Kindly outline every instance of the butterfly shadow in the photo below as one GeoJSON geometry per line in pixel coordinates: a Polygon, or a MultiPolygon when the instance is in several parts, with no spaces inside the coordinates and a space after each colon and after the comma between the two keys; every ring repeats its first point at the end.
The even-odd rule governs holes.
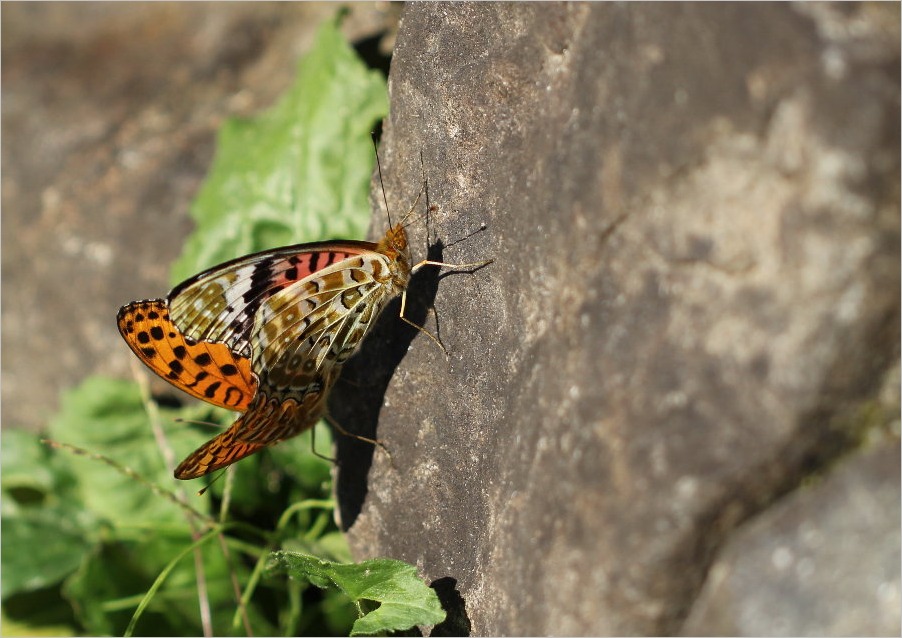
{"type": "Polygon", "coordinates": [[[446,612],[446,619],[441,623],[433,627],[430,636],[434,637],[445,636],[471,636],[471,622],[467,613],[465,601],[457,587],[457,579],[447,576],[431,582],[430,587],[435,590],[443,608],[446,612]]]}
{"type": "MultiPolygon", "coordinates": [[[[358,353],[345,364],[340,378],[329,399],[329,413],[347,431],[369,438],[378,439],[377,425],[389,382],[419,331],[400,319],[400,298],[395,298],[388,304],[363,342],[358,353]]],[[[336,433],[337,465],[336,493],[342,529],[347,530],[353,525],[360,513],[368,491],[367,480],[375,453],[385,454],[370,443],[336,433]]],[[[408,287],[405,317],[422,327],[437,295],[439,281],[444,275],[436,268],[423,268],[414,274],[408,287]]],[[[444,246],[440,240],[429,246],[426,259],[442,262],[444,246]]],[[[384,441],[388,450],[392,451],[392,441],[384,441]]]]}

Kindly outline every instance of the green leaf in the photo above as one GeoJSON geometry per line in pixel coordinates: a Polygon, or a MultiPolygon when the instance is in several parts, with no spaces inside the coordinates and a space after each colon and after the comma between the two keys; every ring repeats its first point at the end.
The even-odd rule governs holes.
{"type": "Polygon", "coordinates": [[[380,73],[368,69],[338,31],[337,20],[326,22],[319,30],[313,48],[299,63],[296,82],[271,109],[250,120],[229,119],[220,130],[214,164],[192,208],[197,227],[171,271],[174,284],[210,266],[241,255],[273,247],[334,237],[364,237],[369,217],[368,191],[375,156],[369,137],[374,123],[388,113],[387,87],[380,73]]]}
{"type": "Polygon", "coordinates": [[[24,508],[15,515],[3,515],[0,542],[0,553],[2,557],[2,595],[4,599],[14,593],[31,592],[60,582],[78,567],[84,555],[96,540],[96,534],[91,531],[89,517],[71,507],[57,503],[57,507],[24,508]]]}
{"type": "Polygon", "coordinates": [[[351,635],[370,635],[390,631],[403,631],[417,625],[434,625],[443,621],[446,615],[434,590],[428,587],[417,574],[415,567],[404,562],[388,559],[373,559],[354,564],[335,563],[304,554],[282,551],[271,554],[270,573],[285,571],[292,577],[308,580],[320,588],[335,586],[355,602],[370,601],[380,603],[379,607],[363,616],[355,622],[351,635]]]}
{"type": "Polygon", "coordinates": [[[2,532],[0,554],[2,558],[2,596],[4,600],[14,594],[30,593],[60,582],[78,566],[84,553],[97,539],[101,524],[71,492],[71,475],[50,461],[52,453],[33,433],[11,430],[2,433],[2,532]]]}
{"type": "MultiPolygon", "coordinates": [[[[162,453],[155,439],[138,387],[135,383],[99,377],[89,377],[79,386],[63,394],[60,411],[49,423],[49,435],[57,442],[70,444],[104,456],[134,471],[149,481],[167,487],[174,487],[174,480],[165,465],[162,453]]],[[[59,463],[65,463],[74,476],[74,487],[87,508],[99,517],[125,527],[147,526],[156,527],[168,523],[189,532],[183,513],[176,505],[162,498],[152,496],[146,486],[95,459],[76,456],[67,451],[58,450],[59,463]]],[[[173,423],[173,413],[162,411],[161,426],[173,450],[192,450],[204,440],[202,435],[183,425],[173,423]]]]}

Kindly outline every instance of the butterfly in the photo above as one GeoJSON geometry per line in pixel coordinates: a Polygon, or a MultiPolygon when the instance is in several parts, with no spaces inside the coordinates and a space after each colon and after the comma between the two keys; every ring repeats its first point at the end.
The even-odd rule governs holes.
{"type": "Polygon", "coordinates": [[[492,263],[454,264],[425,260],[411,266],[408,240],[403,221],[389,229],[379,242],[340,240],[295,245],[258,252],[217,265],[177,285],[164,300],[134,302],[119,310],[119,330],[134,353],[158,375],[197,398],[245,412],[230,428],[194,452],[175,470],[176,479],[199,477],[312,427],[326,411],[326,398],[345,361],[355,353],[389,300],[401,295],[401,319],[423,331],[444,349],[436,338],[403,316],[411,275],[424,266],[476,268],[492,263]],[[243,397],[229,406],[223,397],[243,397]]]}

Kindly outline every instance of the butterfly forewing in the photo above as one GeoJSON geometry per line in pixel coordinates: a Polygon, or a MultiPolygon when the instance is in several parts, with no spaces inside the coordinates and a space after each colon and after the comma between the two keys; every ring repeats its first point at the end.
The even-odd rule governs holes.
{"type": "Polygon", "coordinates": [[[182,334],[171,320],[165,300],[137,301],[121,308],[117,318],[118,328],[123,338],[139,359],[158,375],[176,387],[195,397],[221,407],[240,411],[247,408],[256,392],[257,383],[251,372],[251,360],[236,355],[224,344],[196,342],[182,334]]]}
{"type": "Polygon", "coordinates": [[[226,343],[234,351],[250,357],[249,339],[254,327],[254,317],[261,303],[273,295],[325,268],[359,254],[371,252],[376,245],[369,242],[339,241],[296,245],[253,254],[221,264],[185,281],[174,288],[168,297],[172,319],[185,335],[196,340],[226,343]]]}

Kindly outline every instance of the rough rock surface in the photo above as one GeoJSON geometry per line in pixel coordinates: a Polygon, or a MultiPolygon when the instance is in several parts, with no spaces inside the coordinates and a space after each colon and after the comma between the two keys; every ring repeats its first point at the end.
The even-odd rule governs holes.
{"type": "MultiPolygon", "coordinates": [[[[456,604],[453,626],[436,628],[436,634],[671,634],[679,632],[703,589],[719,548],[730,545],[720,560],[744,568],[749,557],[821,523],[831,533],[812,560],[816,574],[842,562],[819,564],[823,555],[870,556],[827,589],[809,581],[775,582],[770,564],[758,562],[758,581],[834,597],[819,604],[842,603],[844,586],[881,585],[850,600],[862,613],[760,624],[710,618],[701,599],[689,630],[699,632],[898,633],[898,620],[883,615],[887,606],[899,609],[899,553],[877,574],[861,574],[898,541],[899,511],[856,502],[869,490],[841,487],[861,483],[887,498],[899,486],[898,451],[899,269],[899,5],[669,4],[479,5],[413,4],[403,14],[390,77],[392,104],[382,155],[388,203],[397,217],[412,203],[421,184],[421,153],[434,209],[411,229],[415,254],[454,262],[496,259],[477,273],[442,276],[427,268],[412,283],[409,316],[439,334],[451,357],[397,319],[397,305],[389,309],[333,397],[333,413],[344,425],[378,434],[392,455],[341,441],[338,490],[344,523],[359,557],[386,555],[411,561],[456,604]],[[893,538],[861,548],[854,519],[864,511],[893,538]],[[793,518],[770,510],[789,497],[834,510],[829,521],[807,506],[793,518]],[[851,461],[835,479],[830,476],[842,455],[855,455],[866,438],[882,462],[851,461]],[[741,524],[757,516],[773,521],[757,537],[736,533],[741,524]],[[824,476],[823,488],[806,497],[812,478],[824,476]]],[[[741,594],[741,581],[720,596],[741,594]]],[[[374,236],[385,228],[380,210],[374,236]]]]}

